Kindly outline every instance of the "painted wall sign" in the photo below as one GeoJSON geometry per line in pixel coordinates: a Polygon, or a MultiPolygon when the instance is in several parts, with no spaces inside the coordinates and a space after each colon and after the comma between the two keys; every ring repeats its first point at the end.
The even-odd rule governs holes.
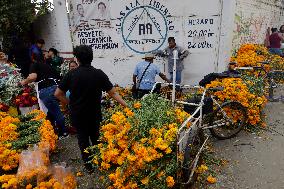
{"type": "Polygon", "coordinates": [[[133,51],[141,54],[154,51],[161,48],[165,42],[168,36],[168,32],[174,29],[173,21],[170,20],[171,16],[169,11],[166,6],[157,1],[150,0],[149,2],[141,2],[137,0],[127,5],[126,5],[124,10],[120,11],[120,15],[117,19],[119,23],[116,25],[118,33],[122,35],[123,40],[127,47],[133,51]]]}
{"type": "MultiPolygon", "coordinates": [[[[68,0],[70,7],[70,23],[72,27],[73,46],[80,44],[87,44],[93,47],[94,58],[93,65],[105,71],[113,82],[124,86],[131,83],[134,69],[136,64],[142,60],[143,54],[159,49],[162,50],[168,45],[167,40],[168,37],[175,37],[177,44],[181,47],[190,51],[190,55],[184,61],[184,69],[182,78],[185,84],[194,84],[195,81],[200,81],[204,75],[214,71],[217,66],[218,52],[220,38],[220,27],[221,5],[220,0],[185,0],[181,2],[170,0],[68,0]]],[[[167,58],[157,58],[154,63],[159,67],[161,71],[167,73],[168,62],[167,58]]]]}
{"type": "Polygon", "coordinates": [[[216,43],[217,30],[216,26],[217,28],[218,23],[217,23],[215,18],[213,17],[211,18],[193,18],[188,19],[187,24],[187,29],[188,41],[187,46],[188,44],[188,49],[210,49],[214,48],[214,44],[216,43]]]}
{"type": "MultiPolygon", "coordinates": [[[[71,28],[74,44],[84,44],[92,46],[94,50],[111,50],[112,53],[117,48],[117,52],[126,51],[129,53],[142,54],[160,49],[165,44],[170,32],[171,32],[175,29],[171,14],[164,1],[148,0],[130,0],[126,1],[98,0],[69,0],[71,28]]],[[[96,51],[94,53],[100,54],[96,51]]]]}

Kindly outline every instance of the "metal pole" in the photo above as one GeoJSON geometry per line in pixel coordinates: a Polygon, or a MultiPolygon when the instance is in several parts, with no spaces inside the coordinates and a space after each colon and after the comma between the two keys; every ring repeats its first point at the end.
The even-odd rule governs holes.
{"type": "Polygon", "coordinates": [[[173,105],[175,103],[176,87],[176,65],[178,58],[178,52],[179,51],[175,50],[173,52],[174,58],[173,56],[174,61],[173,72],[173,84],[172,97],[172,101],[173,105]]]}

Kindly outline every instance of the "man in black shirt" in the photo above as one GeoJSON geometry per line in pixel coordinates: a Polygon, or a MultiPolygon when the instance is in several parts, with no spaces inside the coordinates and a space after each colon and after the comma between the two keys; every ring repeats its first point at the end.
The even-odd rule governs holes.
{"type": "Polygon", "coordinates": [[[31,65],[30,72],[29,76],[20,83],[24,85],[34,82],[38,82],[39,97],[48,110],[48,113],[56,123],[59,129],[59,137],[63,138],[68,136],[68,134],[65,125],[65,119],[60,109],[59,103],[55,97],[54,94],[57,87],[57,80],[59,77],[57,73],[55,71],[50,65],[42,63],[35,63],[31,65]]]}
{"type": "Polygon", "coordinates": [[[66,93],[69,89],[70,93],[70,106],[71,120],[72,124],[77,130],[77,135],[78,141],[82,156],[82,158],[85,163],[87,169],[89,168],[87,164],[88,160],[88,154],[84,152],[84,150],[92,144],[88,140],[90,139],[93,145],[98,144],[99,132],[99,128],[101,120],[102,120],[101,105],[102,92],[105,91],[114,99],[122,105],[126,107],[127,105],[123,99],[117,94],[115,89],[110,81],[108,77],[102,70],[92,67],[91,63],[93,59],[93,52],[91,47],[83,45],[80,46],[77,46],[74,50],[74,55],[79,63],[79,67],[78,68],[67,73],[63,80],[56,90],[55,95],[60,101],[66,104],[69,104],[69,101],[66,97],[66,93]]]}

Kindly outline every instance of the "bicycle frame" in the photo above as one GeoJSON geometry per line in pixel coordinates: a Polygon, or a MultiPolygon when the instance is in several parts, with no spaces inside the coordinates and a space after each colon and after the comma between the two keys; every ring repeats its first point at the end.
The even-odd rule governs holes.
{"type": "MultiPolygon", "coordinates": [[[[268,99],[271,101],[280,101],[284,98],[283,96],[277,97],[275,99],[274,94],[274,89],[278,87],[279,85],[275,82],[274,77],[274,76],[278,74],[283,74],[284,76],[284,72],[281,70],[274,70],[270,72],[267,72],[264,67],[263,63],[261,67],[257,67],[259,70],[258,77],[262,77],[264,79],[268,79],[269,85],[269,86],[264,87],[267,89],[268,87],[268,99]],[[264,72],[264,74],[263,75],[260,73],[264,72]]],[[[237,70],[255,70],[255,67],[238,67],[237,70]]]]}
{"type": "MultiPolygon", "coordinates": [[[[176,85],[182,88],[204,89],[201,99],[199,103],[190,103],[182,101],[178,101],[176,100],[173,105],[175,105],[175,103],[184,105],[188,105],[197,107],[193,114],[190,115],[183,123],[179,129],[177,133],[177,156],[178,158],[178,153],[183,152],[188,144],[187,143],[189,136],[192,133],[196,133],[199,129],[203,129],[202,130],[221,126],[223,125],[218,123],[219,119],[216,124],[211,126],[205,125],[203,123],[203,109],[205,97],[208,91],[208,90],[200,86],[180,85],[176,85]],[[187,124],[191,122],[191,126],[188,129],[187,124]],[[199,112],[199,116],[197,118],[195,117],[199,112]]],[[[209,138],[209,136],[207,136],[199,150],[192,163],[192,170],[188,179],[186,183],[180,183],[183,185],[188,185],[191,181],[193,177],[196,168],[200,155],[204,148],[209,138]]],[[[221,110],[223,114],[223,116],[232,122],[225,112],[221,107],[221,106],[214,97],[213,95],[210,95],[211,99],[213,100],[213,104],[217,105],[221,110]]],[[[154,92],[155,89],[158,84],[172,85],[172,83],[164,83],[158,82],[160,83],[155,83],[150,93],[150,94],[154,92]]],[[[187,167],[183,167],[182,163],[181,166],[184,169],[188,169],[187,167]]],[[[179,164],[179,160],[177,157],[177,161],[179,164]]],[[[171,100],[167,99],[165,99],[169,101],[171,100]]]]}

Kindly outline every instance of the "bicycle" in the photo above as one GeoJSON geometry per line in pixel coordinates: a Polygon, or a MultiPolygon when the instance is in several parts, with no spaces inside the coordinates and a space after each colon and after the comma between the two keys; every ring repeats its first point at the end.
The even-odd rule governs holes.
{"type": "Polygon", "coordinates": [[[282,70],[278,70],[268,71],[265,67],[265,65],[269,65],[271,63],[268,61],[262,61],[264,62],[259,62],[257,63],[262,65],[261,66],[245,67],[239,67],[235,69],[243,71],[247,70],[254,71],[258,71],[257,77],[260,78],[261,78],[269,84],[265,86],[265,89],[268,89],[268,97],[269,101],[276,101],[283,100],[284,102],[284,96],[282,96],[274,98],[274,89],[279,87],[281,85],[276,82],[277,77],[278,78],[284,78],[284,71],[282,70]]]}
{"type": "MultiPolygon", "coordinates": [[[[184,109],[187,110],[185,107],[189,106],[194,107],[192,110],[187,112],[191,114],[186,121],[182,124],[178,131],[177,136],[177,141],[178,153],[183,153],[183,159],[180,163],[183,174],[182,179],[181,185],[186,185],[190,184],[194,175],[196,167],[198,163],[200,155],[204,148],[209,138],[210,137],[202,132],[206,129],[209,129],[212,135],[217,138],[222,140],[231,138],[237,135],[242,129],[245,125],[247,120],[247,112],[245,106],[244,108],[240,102],[231,101],[220,104],[214,95],[210,94],[213,92],[220,91],[224,88],[214,88],[208,89],[198,86],[180,85],[178,86],[184,90],[187,88],[191,88],[199,90],[203,90],[199,102],[195,102],[177,101],[174,103],[184,106],[184,109]],[[208,112],[204,111],[205,106],[211,99],[212,107],[208,112]],[[191,123],[191,125],[188,129],[188,123],[191,123]]],[[[151,92],[152,94],[156,89],[157,85],[161,85],[163,84],[169,86],[173,84],[165,83],[156,83],[153,88],[151,92]]]]}

